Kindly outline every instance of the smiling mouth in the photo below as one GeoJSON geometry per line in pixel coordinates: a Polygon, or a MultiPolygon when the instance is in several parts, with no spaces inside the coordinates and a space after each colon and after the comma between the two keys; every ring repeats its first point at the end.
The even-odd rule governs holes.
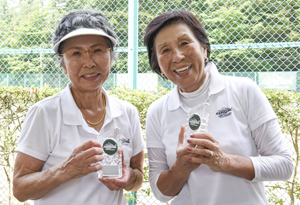
{"type": "Polygon", "coordinates": [[[84,75],[81,77],[88,78],[94,77],[100,74],[91,74],[89,75],[84,75]]]}
{"type": "Polygon", "coordinates": [[[188,66],[178,69],[174,70],[174,72],[179,73],[177,74],[183,73],[190,69],[191,66],[192,65],[188,66]]]}

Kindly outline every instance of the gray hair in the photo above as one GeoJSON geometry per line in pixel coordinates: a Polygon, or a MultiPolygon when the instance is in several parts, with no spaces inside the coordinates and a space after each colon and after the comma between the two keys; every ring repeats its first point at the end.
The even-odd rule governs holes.
{"type": "MultiPolygon", "coordinates": [[[[99,28],[103,30],[110,36],[116,39],[117,39],[116,35],[113,28],[108,22],[106,16],[101,13],[93,12],[89,10],[78,10],[80,11],[75,11],[71,12],[64,17],[63,18],[56,29],[52,38],[52,44],[54,45],[58,42],[65,36],[71,32],[77,29],[82,28],[99,28]]],[[[114,51],[114,47],[112,42],[107,37],[106,39],[109,44],[110,49],[110,53],[113,60],[116,60],[116,54],[114,51]]],[[[62,51],[65,41],[64,41],[60,43],[58,50],[58,55],[62,54],[62,51]]],[[[60,57],[58,61],[59,65],[64,68],[64,63],[63,58],[60,57]]]]}

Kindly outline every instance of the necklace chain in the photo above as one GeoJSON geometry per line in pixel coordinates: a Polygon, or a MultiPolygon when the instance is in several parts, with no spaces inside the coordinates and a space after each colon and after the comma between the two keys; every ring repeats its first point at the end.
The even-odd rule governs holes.
{"type": "Polygon", "coordinates": [[[102,121],[104,118],[106,111],[106,103],[104,94],[102,92],[102,97],[104,105],[104,111],[102,117],[98,122],[94,123],[93,123],[86,119],[86,118],[82,113],[83,118],[85,119],[88,124],[93,125],[97,125],[102,122],[102,121]]]}

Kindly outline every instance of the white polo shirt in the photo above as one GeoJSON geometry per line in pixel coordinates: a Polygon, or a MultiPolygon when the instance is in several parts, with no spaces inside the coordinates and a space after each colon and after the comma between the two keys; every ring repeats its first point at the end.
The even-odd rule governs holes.
{"type": "MultiPolygon", "coordinates": [[[[131,158],[142,151],[145,147],[141,132],[140,123],[137,110],[133,105],[110,96],[104,91],[106,102],[106,112],[103,126],[99,132],[88,126],[74,100],[70,90],[70,83],[62,92],[61,92],[49,98],[42,100],[31,107],[27,114],[23,124],[20,139],[18,145],[17,150],[40,160],[45,161],[42,170],[46,170],[64,160],[70,156],[75,148],[81,145],[85,142],[91,139],[97,140],[97,136],[102,134],[115,127],[119,127],[121,132],[123,150],[125,162],[129,165],[131,158]]],[[[35,205],[47,205],[80,204],[84,205],[89,204],[110,204],[123,205],[127,204],[125,196],[123,194],[123,190],[117,191],[111,191],[97,179],[97,173],[95,172],[78,179],[73,179],[61,185],[53,190],[41,199],[34,201],[35,205]]]]}
{"type": "MultiPolygon", "coordinates": [[[[260,89],[253,81],[248,78],[243,78],[224,76],[219,74],[215,65],[211,63],[207,67],[211,79],[208,88],[198,99],[206,99],[210,92],[209,109],[209,116],[208,131],[219,143],[221,150],[228,154],[251,157],[255,170],[255,178],[251,181],[225,173],[212,171],[207,165],[203,164],[191,173],[189,178],[180,192],[176,197],[162,195],[156,184],[160,173],[170,169],[176,160],[176,150],[178,142],[178,136],[181,124],[186,124],[186,119],[187,111],[186,106],[182,104],[177,86],[170,93],[153,103],[148,109],[146,125],[146,137],[150,167],[149,177],[152,190],[155,196],[161,201],[166,202],[172,199],[171,205],[193,204],[218,205],[239,205],[268,204],[265,194],[263,180],[285,180],[289,178],[293,169],[293,164],[292,159],[283,139],[274,111],[263,93],[260,89]]],[[[199,103],[204,102],[200,100],[199,103]]]]}

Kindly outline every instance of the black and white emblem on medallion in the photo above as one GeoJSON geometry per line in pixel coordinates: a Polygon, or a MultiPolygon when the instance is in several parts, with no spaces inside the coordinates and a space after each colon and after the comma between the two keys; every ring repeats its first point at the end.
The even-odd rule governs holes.
{"type": "Polygon", "coordinates": [[[201,123],[201,119],[199,114],[193,114],[189,119],[189,127],[193,130],[195,131],[196,130],[200,127],[201,123]]]}

